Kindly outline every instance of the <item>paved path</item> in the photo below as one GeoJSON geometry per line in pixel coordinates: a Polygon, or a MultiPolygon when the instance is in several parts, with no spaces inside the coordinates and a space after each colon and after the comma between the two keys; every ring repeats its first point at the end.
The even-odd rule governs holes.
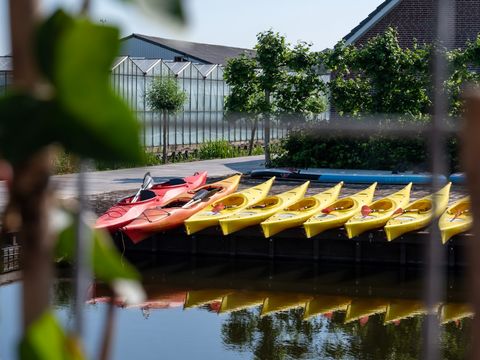
{"type": "MultiPolygon", "coordinates": [[[[264,160],[264,155],[259,156],[241,157],[225,159],[219,159],[179,163],[139,168],[124,169],[108,171],[89,172],[85,174],[87,179],[86,194],[93,195],[108,192],[135,189],[141,184],[145,172],[149,171],[156,181],[165,180],[172,177],[184,177],[200,171],[208,171],[208,175],[212,177],[219,177],[239,172],[243,173],[247,173],[255,169],[263,168],[264,160]]],[[[57,190],[58,195],[62,198],[66,198],[75,197],[77,193],[76,186],[77,178],[78,174],[68,174],[66,175],[58,175],[52,177],[52,184],[57,190]]],[[[6,204],[6,194],[4,184],[0,181],[0,209],[6,204]]]]}

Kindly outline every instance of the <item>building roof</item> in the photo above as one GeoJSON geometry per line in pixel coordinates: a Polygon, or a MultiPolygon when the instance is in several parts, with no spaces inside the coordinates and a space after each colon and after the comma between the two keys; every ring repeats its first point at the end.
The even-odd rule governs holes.
{"type": "Polygon", "coordinates": [[[122,39],[123,40],[131,38],[137,38],[169,49],[174,51],[210,64],[226,64],[227,60],[230,58],[236,57],[242,54],[246,54],[248,56],[254,56],[256,51],[249,49],[218,45],[199,43],[168,39],[138,34],[135,33],[122,39]]]}
{"type": "Polygon", "coordinates": [[[346,35],[343,39],[348,45],[354,42],[365,33],[373,26],[379,21],[395,7],[399,4],[401,0],[386,0],[382,3],[361,22],[346,35]]]}

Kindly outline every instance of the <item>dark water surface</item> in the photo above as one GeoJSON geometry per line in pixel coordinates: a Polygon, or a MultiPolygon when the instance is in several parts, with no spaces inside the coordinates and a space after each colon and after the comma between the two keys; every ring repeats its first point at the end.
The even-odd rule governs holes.
{"type": "MultiPolygon", "coordinates": [[[[320,266],[307,263],[291,262],[238,261],[178,258],[163,258],[142,270],[149,301],[129,308],[118,301],[115,314],[117,323],[112,360],[149,359],[421,359],[421,334],[425,311],[421,301],[423,279],[418,269],[366,267],[339,265],[320,266]]],[[[471,314],[465,300],[462,274],[448,274],[447,295],[437,309],[443,330],[441,341],[445,359],[464,359],[467,353],[471,314]]],[[[15,359],[15,346],[19,333],[19,298],[21,283],[0,286],[0,360],[15,359]]],[[[85,307],[87,330],[86,340],[88,352],[94,357],[97,353],[109,299],[107,289],[100,283],[92,287],[92,298],[85,307]]],[[[56,281],[54,292],[55,309],[65,326],[71,326],[71,282],[67,278],[56,281]]]]}

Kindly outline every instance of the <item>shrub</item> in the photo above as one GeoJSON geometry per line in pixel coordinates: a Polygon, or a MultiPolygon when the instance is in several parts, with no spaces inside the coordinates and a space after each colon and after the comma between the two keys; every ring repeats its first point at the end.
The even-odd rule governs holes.
{"type": "Polygon", "coordinates": [[[126,168],[130,168],[146,166],[151,166],[163,164],[159,156],[159,155],[151,152],[145,151],[144,159],[140,162],[118,162],[112,163],[110,162],[96,161],[95,165],[97,170],[101,171],[106,170],[112,170],[126,168]]]}
{"type": "MultiPolygon", "coordinates": [[[[406,171],[428,171],[428,144],[426,138],[419,136],[405,138],[392,135],[385,135],[380,132],[374,135],[370,134],[359,134],[356,138],[347,137],[340,131],[336,130],[327,134],[317,134],[307,129],[291,131],[288,137],[282,140],[280,147],[275,152],[274,166],[309,168],[371,169],[388,170],[401,172],[406,171]]],[[[457,138],[450,138],[447,143],[447,152],[448,156],[447,163],[450,171],[459,171],[457,138]]]]}
{"type": "Polygon", "coordinates": [[[223,140],[215,141],[205,143],[200,146],[198,154],[199,159],[203,160],[208,159],[223,158],[236,157],[237,153],[234,147],[227,141],[223,140]]]}
{"type": "Polygon", "coordinates": [[[78,169],[76,163],[71,154],[68,153],[60,149],[56,154],[53,160],[53,174],[62,174],[75,173],[78,169]]]}

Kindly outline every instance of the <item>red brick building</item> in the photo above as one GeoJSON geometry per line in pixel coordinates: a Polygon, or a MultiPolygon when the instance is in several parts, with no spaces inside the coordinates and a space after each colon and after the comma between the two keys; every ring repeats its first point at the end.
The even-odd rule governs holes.
{"type": "MultiPolygon", "coordinates": [[[[436,7],[438,0],[386,0],[380,5],[364,20],[347,35],[343,39],[348,43],[352,43],[360,45],[366,42],[370,38],[385,31],[390,26],[396,28],[399,33],[399,40],[402,47],[410,47],[416,39],[419,44],[426,43],[432,43],[435,37],[436,7]]],[[[451,44],[447,47],[454,48],[462,48],[467,40],[474,40],[480,32],[480,0],[455,0],[456,11],[455,22],[455,31],[454,44],[451,44]]]]}

